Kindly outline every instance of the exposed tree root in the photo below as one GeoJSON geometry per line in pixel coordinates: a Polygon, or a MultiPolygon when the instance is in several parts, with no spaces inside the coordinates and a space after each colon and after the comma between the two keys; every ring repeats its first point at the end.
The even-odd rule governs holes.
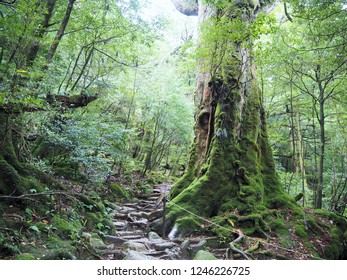
{"type": "Polygon", "coordinates": [[[238,243],[240,243],[245,236],[241,230],[237,230],[235,231],[238,235],[238,237],[236,239],[229,243],[229,248],[227,250],[227,258],[230,258],[230,254],[231,256],[232,252],[235,252],[241,254],[245,259],[250,260],[250,259],[247,255],[247,253],[240,249],[236,248],[235,244],[238,243]]]}

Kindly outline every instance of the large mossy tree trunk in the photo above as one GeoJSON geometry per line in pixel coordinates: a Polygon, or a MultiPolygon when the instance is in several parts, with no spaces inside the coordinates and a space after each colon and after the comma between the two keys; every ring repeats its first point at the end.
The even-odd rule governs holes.
{"type": "Polygon", "coordinates": [[[0,179],[0,194],[4,194],[8,195],[13,194],[22,194],[22,188],[21,175],[24,171],[22,164],[18,160],[13,143],[13,136],[12,115],[2,112],[0,115],[0,179]]]}
{"type": "Polygon", "coordinates": [[[4,111],[0,112],[0,195],[7,195],[18,196],[34,190],[37,191],[43,191],[44,187],[44,184],[51,183],[49,177],[42,172],[30,165],[22,162],[18,158],[18,133],[20,128],[16,126],[15,121],[18,116],[15,114],[8,113],[4,111]]]}
{"type": "Polygon", "coordinates": [[[295,202],[283,192],[276,174],[274,162],[268,138],[265,116],[259,92],[255,67],[252,60],[251,51],[252,42],[250,36],[245,35],[255,18],[256,12],[262,8],[260,4],[255,4],[251,1],[235,1],[234,5],[229,3],[222,10],[207,4],[199,3],[200,41],[198,49],[211,50],[199,61],[200,72],[197,76],[197,85],[195,99],[197,105],[194,143],[191,148],[189,164],[185,174],[173,187],[170,196],[172,202],[169,206],[169,221],[180,223],[192,223],[191,219],[187,218],[188,214],[182,208],[186,209],[200,216],[209,218],[231,213],[242,216],[249,216],[266,208],[295,207],[295,202]],[[244,29],[244,33],[234,30],[240,27],[244,29]],[[204,37],[211,38],[204,41],[204,37]]]}

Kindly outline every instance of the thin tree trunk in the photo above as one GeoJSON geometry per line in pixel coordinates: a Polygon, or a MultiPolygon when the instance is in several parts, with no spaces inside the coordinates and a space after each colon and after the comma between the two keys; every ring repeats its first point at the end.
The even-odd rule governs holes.
{"type": "Polygon", "coordinates": [[[322,83],[320,79],[320,65],[317,66],[316,75],[316,79],[318,83],[319,87],[319,96],[318,100],[319,110],[319,114],[320,136],[320,147],[319,160],[318,181],[318,185],[316,195],[317,195],[315,208],[319,208],[318,209],[322,208],[323,189],[324,179],[324,174],[325,152],[325,110],[324,112],[325,100],[324,89],[322,85],[322,83]]]}
{"type": "Polygon", "coordinates": [[[298,133],[299,153],[299,159],[301,175],[302,193],[303,194],[302,205],[304,208],[306,201],[305,203],[306,196],[305,198],[306,182],[306,171],[305,167],[304,148],[304,143],[302,135],[301,125],[301,121],[300,112],[297,112],[297,121],[298,133]]]}
{"type": "Polygon", "coordinates": [[[69,1],[65,14],[64,18],[62,21],[58,31],[52,44],[51,45],[49,50],[46,56],[46,60],[47,64],[50,64],[55,54],[62,37],[63,37],[64,33],[69,21],[73,9],[74,3],[77,1],[75,0],[69,0],[69,1]]]}
{"type": "Polygon", "coordinates": [[[93,54],[94,49],[93,46],[90,50],[90,51],[83,65],[81,71],[80,69],[80,73],[77,78],[75,82],[71,88],[71,92],[72,91],[75,89],[79,82],[82,76],[83,75],[86,68],[91,59],[93,54]]]}
{"type": "Polygon", "coordinates": [[[27,55],[27,65],[32,65],[36,58],[41,46],[40,40],[42,39],[47,29],[50,25],[49,24],[51,17],[52,17],[54,8],[57,1],[58,0],[46,0],[46,11],[40,27],[36,33],[35,38],[37,41],[30,46],[27,55]]]}

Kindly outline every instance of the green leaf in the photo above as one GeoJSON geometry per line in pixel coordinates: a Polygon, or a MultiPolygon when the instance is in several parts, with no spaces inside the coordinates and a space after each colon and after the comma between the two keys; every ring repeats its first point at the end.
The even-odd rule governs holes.
{"type": "Polygon", "coordinates": [[[38,234],[40,234],[41,233],[38,227],[34,225],[29,228],[29,229],[33,231],[38,234]]]}

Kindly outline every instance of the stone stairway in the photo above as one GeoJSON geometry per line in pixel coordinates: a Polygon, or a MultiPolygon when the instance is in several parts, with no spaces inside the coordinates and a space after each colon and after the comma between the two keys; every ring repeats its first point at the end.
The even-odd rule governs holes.
{"type": "Polygon", "coordinates": [[[118,205],[113,214],[113,221],[116,231],[115,236],[105,235],[104,240],[109,249],[108,255],[108,259],[179,259],[178,253],[179,244],[162,238],[156,233],[150,230],[150,223],[161,218],[163,214],[163,205],[162,198],[168,194],[171,186],[168,184],[160,184],[153,187],[152,193],[146,195],[142,194],[138,195],[138,201],[133,203],[125,203],[118,205]]]}
{"type": "Polygon", "coordinates": [[[171,240],[162,238],[155,232],[151,230],[151,224],[162,219],[163,213],[163,204],[162,200],[169,192],[171,185],[167,184],[154,185],[152,193],[145,195],[142,194],[138,196],[138,202],[124,203],[117,206],[113,213],[113,221],[116,231],[116,235],[104,235],[104,241],[108,249],[103,252],[107,259],[120,259],[135,260],[158,259],[170,260],[181,259],[192,259],[199,250],[207,250],[212,244],[216,249],[211,250],[211,257],[215,257],[223,260],[225,249],[218,249],[218,239],[213,237],[205,238],[202,237],[198,238],[175,239],[171,240]]]}

